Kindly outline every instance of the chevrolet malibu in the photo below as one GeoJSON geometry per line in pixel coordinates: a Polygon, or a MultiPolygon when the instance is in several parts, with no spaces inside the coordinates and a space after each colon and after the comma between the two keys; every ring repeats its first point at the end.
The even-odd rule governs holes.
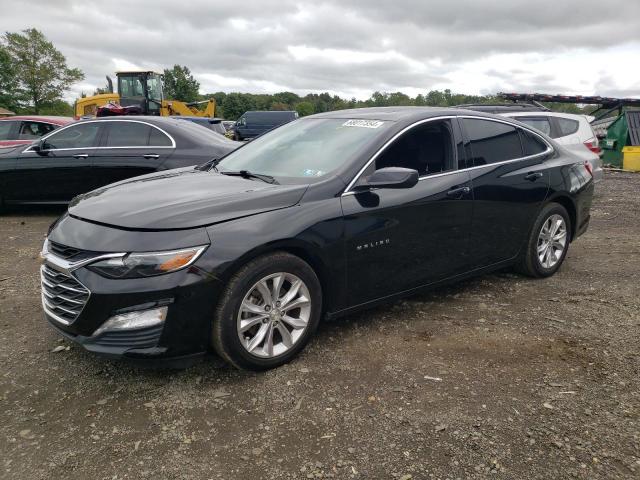
{"type": "Polygon", "coordinates": [[[263,370],[287,363],[305,347],[322,317],[334,317],[457,280],[511,266],[532,277],[550,277],[561,267],[571,243],[587,229],[593,189],[591,166],[535,129],[505,118],[463,110],[403,107],[348,110],[314,115],[282,126],[219,159],[204,165],[150,174],[116,183],[74,198],[65,214],[51,227],[43,248],[41,273],[43,309],[47,320],[59,333],[97,354],[146,362],[159,360],[184,365],[213,350],[237,368],[263,370]]]}

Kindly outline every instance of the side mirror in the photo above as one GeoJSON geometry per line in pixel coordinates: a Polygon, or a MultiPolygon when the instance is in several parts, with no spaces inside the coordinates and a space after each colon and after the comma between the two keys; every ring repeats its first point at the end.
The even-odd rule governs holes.
{"type": "Polygon", "coordinates": [[[40,155],[47,155],[47,151],[45,147],[45,140],[41,140],[31,147],[32,151],[35,152],[40,155]]]}
{"type": "Polygon", "coordinates": [[[416,185],[419,179],[419,175],[417,170],[399,167],[387,167],[375,171],[373,174],[366,178],[364,183],[354,187],[355,191],[361,191],[373,188],[385,188],[400,189],[411,188],[416,185]]]}

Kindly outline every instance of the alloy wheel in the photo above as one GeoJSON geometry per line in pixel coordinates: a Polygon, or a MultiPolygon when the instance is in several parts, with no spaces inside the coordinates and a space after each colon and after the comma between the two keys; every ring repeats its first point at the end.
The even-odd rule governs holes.
{"type": "Polygon", "coordinates": [[[237,315],[237,330],[241,343],[247,352],[253,355],[264,358],[272,358],[283,354],[290,350],[303,335],[307,328],[311,314],[311,297],[307,286],[298,276],[284,272],[278,272],[264,277],[253,285],[243,299],[237,315]]]}
{"type": "Polygon", "coordinates": [[[561,259],[567,244],[567,228],[565,220],[560,214],[553,214],[543,224],[538,237],[537,246],[537,256],[542,267],[548,269],[553,268],[561,259]]]}

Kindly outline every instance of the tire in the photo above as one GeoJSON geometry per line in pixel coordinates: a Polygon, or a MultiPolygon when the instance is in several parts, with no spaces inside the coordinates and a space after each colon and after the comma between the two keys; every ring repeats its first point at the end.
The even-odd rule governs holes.
{"type": "Polygon", "coordinates": [[[304,348],[317,328],[322,313],[322,290],[319,280],[312,268],[298,257],[284,252],[275,252],[252,260],[235,273],[229,281],[217,305],[212,331],[212,342],[214,350],[225,360],[240,369],[260,371],[278,367],[288,362],[304,348]],[[279,293],[273,298],[275,289],[279,293]]]}
{"type": "Polygon", "coordinates": [[[572,227],[568,213],[562,205],[555,203],[549,203],[542,208],[533,225],[525,248],[517,266],[519,272],[534,278],[544,278],[555,274],[562,264],[568,251],[572,231],[572,227]],[[554,242],[549,240],[553,236],[554,242]]]}
{"type": "Polygon", "coordinates": [[[236,133],[238,132],[234,133],[234,140],[237,141],[242,141],[242,139],[238,133],[236,133]]]}

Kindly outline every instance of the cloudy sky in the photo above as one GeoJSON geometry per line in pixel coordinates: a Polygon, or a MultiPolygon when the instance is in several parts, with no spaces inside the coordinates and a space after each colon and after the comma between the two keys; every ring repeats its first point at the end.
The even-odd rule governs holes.
{"type": "Polygon", "coordinates": [[[346,97],[368,98],[373,91],[402,91],[412,96],[433,89],[449,88],[455,92],[484,94],[505,91],[640,96],[640,0],[356,0],[352,1],[230,0],[0,0],[0,31],[16,31],[31,27],[39,28],[67,58],[70,65],[84,70],[86,79],[69,93],[71,99],[81,90],[91,93],[95,87],[104,85],[104,75],[132,67],[163,69],[177,63],[189,67],[201,84],[201,93],[220,91],[273,92],[287,90],[302,94],[326,91],[346,97]]]}

